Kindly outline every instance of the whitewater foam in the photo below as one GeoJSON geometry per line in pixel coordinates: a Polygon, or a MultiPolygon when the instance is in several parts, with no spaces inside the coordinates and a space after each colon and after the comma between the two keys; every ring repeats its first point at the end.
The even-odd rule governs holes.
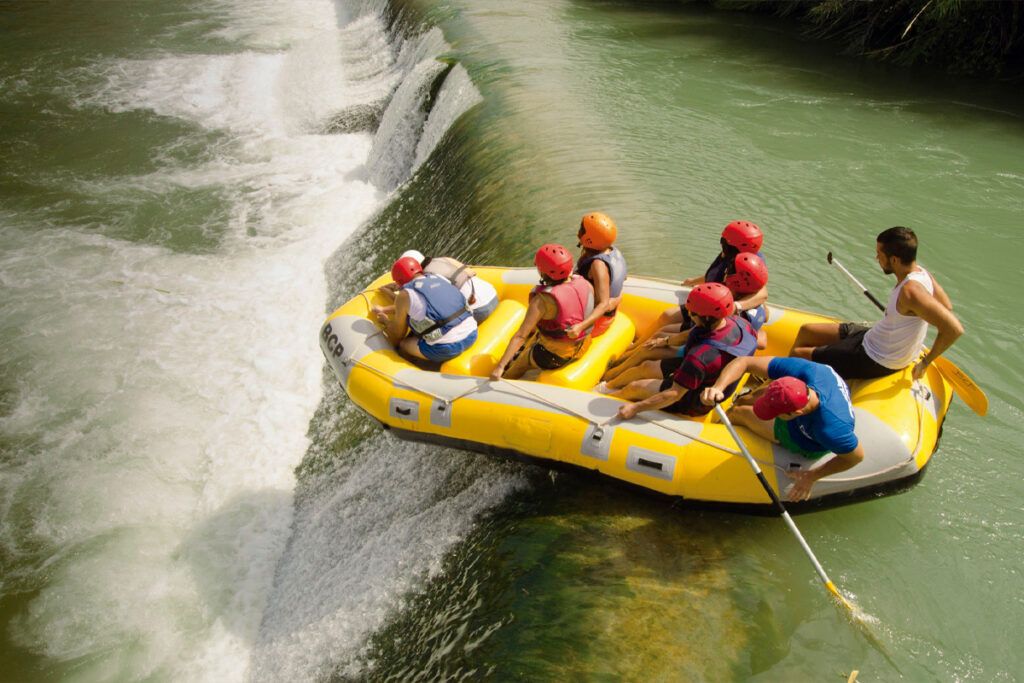
{"type": "MultiPolygon", "coordinates": [[[[36,595],[10,626],[13,640],[28,649],[72,666],[79,680],[135,679],[226,680],[309,677],[352,664],[366,639],[423,579],[438,571],[445,552],[467,532],[475,517],[522,483],[517,475],[468,477],[452,488],[453,476],[474,470],[468,456],[425,447],[397,447],[388,437],[376,436],[352,457],[362,468],[333,467],[303,483],[296,503],[294,471],[311,445],[307,432],[324,388],[314,335],[322,319],[326,290],[323,262],[388,199],[386,194],[428,158],[454,120],[480,99],[462,68],[452,68],[429,113],[423,107],[434,77],[448,67],[434,59],[446,47],[438,30],[391,45],[379,14],[340,18],[333,0],[222,0],[209,7],[225,16],[218,38],[241,44],[233,54],[165,54],[100,63],[84,82],[100,86],[67,93],[80,108],[143,112],[188,123],[201,139],[217,138],[199,162],[169,161],[152,174],[123,177],[61,178],[96,203],[172,193],[182,188],[215,192],[230,204],[225,225],[209,225],[219,236],[215,253],[197,254],[111,238],[84,226],[39,225],[36,217],[0,216],[3,339],[16,341],[6,365],[18,368],[16,392],[0,422],[0,435],[16,446],[0,481],[3,547],[24,567],[3,582],[36,595]],[[335,113],[357,105],[386,108],[392,116],[383,134],[322,135],[335,113]],[[371,158],[383,188],[366,180],[371,158]]],[[[344,401],[335,389],[324,401],[344,401]]]]}
{"type": "Polygon", "coordinates": [[[0,423],[3,434],[21,446],[3,479],[4,535],[13,554],[27,558],[40,547],[49,547],[45,582],[28,574],[7,578],[39,592],[11,627],[15,642],[61,662],[86,658],[74,675],[86,679],[166,677],[188,680],[244,679],[274,571],[290,530],[295,468],[308,447],[307,428],[321,393],[321,371],[311,339],[323,316],[323,260],[379,207],[385,196],[353,173],[365,164],[371,141],[368,135],[324,136],[310,134],[324,117],[347,103],[332,1],[295,3],[299,24],[286,32],[288,46],[273,52],[247,50],[227,55],[163,56],[103,64],[104,88],[78,97],[78,104],[114,111],[146,110],[222,134],[228,141],[207,164],[164,168],[147,176],[77,180],[78,188],[99,199],[140,189],[157,194],[179,187],[229,188],[234,222],[216,255],[179,253],[55,225],[45,230],[7,215],[2,227],[5,339],[16,339],[23,361],[13,408],[0,423]]]}

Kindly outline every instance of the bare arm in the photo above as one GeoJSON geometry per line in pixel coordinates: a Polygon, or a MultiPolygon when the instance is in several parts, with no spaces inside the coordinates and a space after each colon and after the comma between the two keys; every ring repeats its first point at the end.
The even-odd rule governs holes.
{"type": "Polygon", "coordinates": [[[799,501],[808,499],[815,482],[823,478],[849,469],[860,463],[864,458],[863,446],[858,443],[857,447],[849,453],[839,454],[823,466],[789,475],[795,482],[788,495],[789,501],[799,501]]]}
{"type": "Polygon", "coordinates": [[[905,284],[900,294],[900,307],[924,320],[937,329],[938,333],[930,350],[920,362],[913,369],[913,379],[920,379],[924,374],[928,366],[932,362],[953,344],[964,332],[963,326],[950,309],[918,283],[912,281],[905,284]]]}
{"type": "Polygon", "coordinates": [[[947,309],[951,312],[953,309],[953,304],[943,288],[941,286],[933,277],[932,279],[935,298],[947,309]]]}
{"type": "Polygon", "coordinates": [[[761,356],[756,357],[744,356],[736,358],[724,367],[715,383],[711,386],[704,389],[701,395],[701,401],[706,405],[713,405],[724,400],[724,389],[734,382],[739,380],[745,373],[750,372],[764,377],[768,377],[768,365],[775,357],[761,356]]]}
{"type": "Polygon", "coordinates": [[[385,334],[390,342],[396,346],[408,333],[409,294],[405,291],[400,291],[395,301],[394,312],[386,316],[381,320],[385,323],[385,334]]]}
{"type": "Polygon", "coordinates": [[[495,381],[501,379],[506,367],[537,327],[545,311],[544,294],[539,294],[531,298],[524,320],[509,342],[500,360],[491,373],[490,378],[495,381]]]}
{"type": "Polygon", "coordinates": [[[768,289],[767,285],[756,292],[751,294],[746,295],[736,300],[736,305],[737,311],[749,310],[757,307],[766,302],[768,298],[768,289]]]}
{"type": "Polygon", "coordinates": [[[621,406],[618,411],[618,416],[622,419],[630,419],[640,412],[648,410],[656,410],[670,405],[676,402],[686,393],[687,389],[677,383],[673,383],[671,387],[663,391],[657,393],[641,401],[634,403],[627,403],[621,406]]]}
{"type": "Polygon", "coordinates": [[[652,349],[673,346],[682,346],[687,342],[691,330],[688,329],[681,332],[667,335],[669,336],[654,337],[644,342],[643,347],[652,349]]]}

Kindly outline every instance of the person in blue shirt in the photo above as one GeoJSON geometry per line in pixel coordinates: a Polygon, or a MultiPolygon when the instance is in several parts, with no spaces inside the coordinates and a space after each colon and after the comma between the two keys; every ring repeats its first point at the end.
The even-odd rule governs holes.
{"type": "Polygon", "coordinates": [[[844,381],[828,366],[800,358],[761,357],[738,357],[725,367],[714,384],[703,391],[701,399],[705,404],[711,405],[724,400],[724,389],[748,372],[774,380],[758,392],[752,404],[734,406],[730,411],[732,421],[749,429],[757,435],[810,460],[817,460],[832,452],[837,456],[821,466],[788,475],[795,481],[787,497],[793,502],[808,499],[815,482],[824,477],[852,468],[863,460],[864,452],[854,431],[855,420],[848,389],[844,381]]]}

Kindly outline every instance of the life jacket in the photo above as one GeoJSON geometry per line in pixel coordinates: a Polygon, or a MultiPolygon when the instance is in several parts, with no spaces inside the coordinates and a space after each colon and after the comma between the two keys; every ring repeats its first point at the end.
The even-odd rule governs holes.
{"type": "Polygon", "coordinates": [[[472,270],[469,266],[449,257],[429,257],[424,260],[423,272],[429,274],[435,274],[445,278],[457,288],[461,289],[472,278],[472,270]]]}
{"type": "Polygon", "coordinates": [[[741,311],[740,316],[749,322],[755,331],[757,331],[761,329],[767,320],[767,310],[764,304],[762,304],[754,308],[741,311]]]}
{"type": "MultiPolygon", "coordinates": [[[[752,356],[757,349],[757,333],[749,322],[742,317],[733,315],[726,318],[727,323],[732,322],[740,329],[740,337],[736,342],[729,344],[721,340],[708,338],[715,332],[707,328],[693,328],[683,349],[682,355],[684,359],[693,347],[699,344],[704,343],[721,352],[733,357],[752,356]]],[[[724,391],[725,396],[730,396],[738,384],[739,379],[728,386],[724,391]]],[[[710,385],[717,377],[706,383],[710,385]]]]}
{"type": "MultiPolygon", "coordinates": [[[[583,321],[593,311],[593,288],[586,279],[574,273],[569,280],[555,285],[539,285],[533,289],[530,296],[542,293],[552,296],[556,301],[558,312],[555,318],[538,321],[538,330],[550,339],[568,339],[566,332],[567,328],[583,321]]],[[[583,339],[590,333],[588,328],[576,341],[583,339]]]]}
{"type": "Polygon", "coordinates": [[[604,262],[608,268],[610,276],[609,289],[610,298],[616,298],[621,295],[624,283],[627,276],[627,266],[622,252],[613,246],[610,253],[604,252],[581,258],[576,267],[576,273],[589,280],[589,271],[594,261],[599,260],[604,262]]]}
{"type": "Polygon", "coordinates": [[[757,333],[749,322],[743,318],[734,315],[726,317],[727,325],[730,321],[739,327],[741,334],[739,340],[732,344],[727,344],[721,340],[709,338],[715,331],[707,328],[693,328],[684,347],[681,355],[685,358],[693,346],[699,343],[705,343],[719,351],[736,357],[753,355],[757,347],[757,333]]]}
{"type": "Polygon", "coordinates": [[[451,282],[441,276],[430,274],[420,278],[416,278],[401,287],[414,291],[422,297],[426,305],[426,318],[416,319],[409,315],[409,325],[415,334],[429,343],[437,342],[448,332],[471,315],[464,296],[451,282]]]}
{"type": "MultiPolygon", "coordinates": [[[[709,283],[714,282],[724,284],[725,278],[735,272],[734,259],[735,257],[727,259],[723,257],[720,253],[714,260],[705,273],[705,282],[709,283]]],[[[764,255],[759,251],[756,255],[764,261],[764,255]]]]}

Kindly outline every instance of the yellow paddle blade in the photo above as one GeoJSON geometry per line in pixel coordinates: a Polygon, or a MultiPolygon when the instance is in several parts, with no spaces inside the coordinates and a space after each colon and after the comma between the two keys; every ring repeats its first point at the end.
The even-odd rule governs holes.
{"type": "Polygon", "coordinates": [[[832,581],[827,581],[824,585],[840,603],[853,613],[855,610],[854,606],[841,594],[832,581]]]}
{"type": "Polygon", "coordinates": [[[970,409],[980,416],[986,415],[988,408],[988,400],[986,395],[968,375],[957,366],[943,356],[939,356],[932,363],[936,368],[951,385],[956,393],[970,409]]]}

